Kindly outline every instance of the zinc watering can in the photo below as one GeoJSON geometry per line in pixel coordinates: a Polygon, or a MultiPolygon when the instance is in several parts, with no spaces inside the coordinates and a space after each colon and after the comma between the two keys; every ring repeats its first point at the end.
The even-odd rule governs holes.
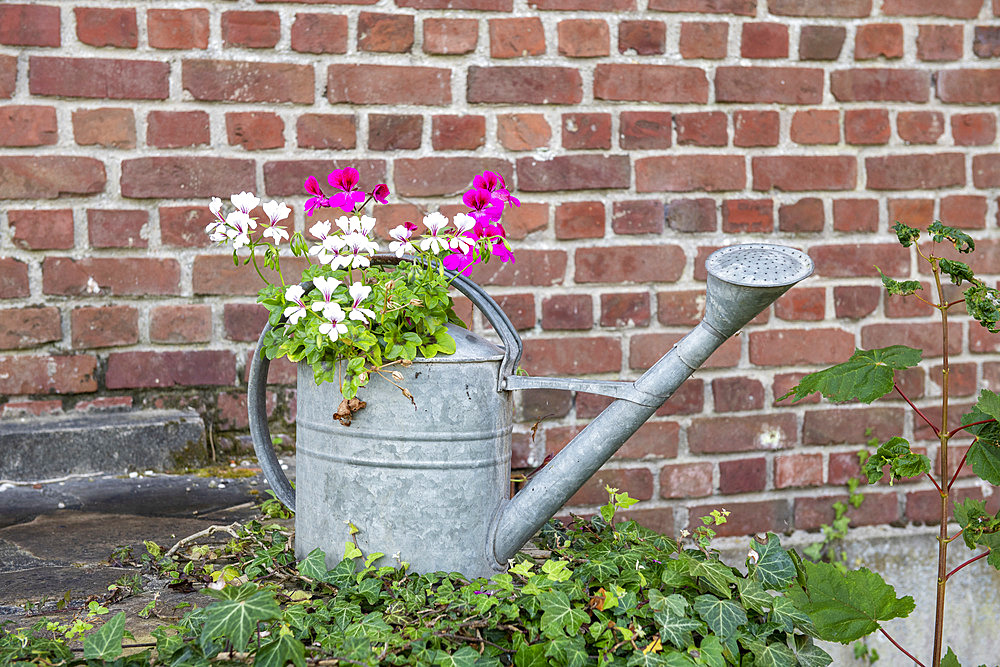
{"type": "MultiPolygon", "coordinates": [[[[456,571],[470,578],[487,577],[503,571],[516,553],[723,342],[814,269],[811,259],[800,251],[780,245],[755,243],[717,249],[705,262],[708,275],[705,311],[702,321],[634,382],[522,376],[515,374],[523,347],[516,330],[502,309],[476,284],[458,274],[452,284],[481,310],[503,342],[501,347],[463,328],[450,328],[458,349],[453,355],[418,360],[400,371],[416,405],[387,382],[373,381],[366,390],[367,408],[355,414],[350,426],[341,425],[333,416],[342,399],[337,383],[316,384],[308,364],[297,366],[296,487],[290,486],[272,447],[264,405],[269,362],[261,353],[267,325],[256,348],[249,377],[248,408],[252,438],[261,467],[277,498],[295,512],[295,551],[300,559],[319,546],[327,555],[328,568],[337,565],[348,541],[354,541],[366,556],[381,552],[376,565],[398,565],[404,561],[415,572],[456,571]],[[510,467],[513,420],[512,390],[548,387],[604,395],[616,399],[511,498],[510,467]]],[[[378,256],[373,261],[395,262],[397,258],[378,256]]]]}

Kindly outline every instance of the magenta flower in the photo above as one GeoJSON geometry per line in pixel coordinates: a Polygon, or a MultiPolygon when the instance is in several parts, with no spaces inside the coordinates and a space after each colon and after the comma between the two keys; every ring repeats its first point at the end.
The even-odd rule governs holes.
{"type": "Polygon", "coordinates": [[[379,203],[383,204],[387,203],[387,199],[389,194],[389,187],[385,184],[378,184],[371,193],[371,197],[375,199],[379,203]]]}
{"type": "Polygon", "coordinates": [[[482,188],[473,188],[465,193],[463,197],[463,201],[470,209],[469,215],[476,219],[478,222],[487,220],[493,222],[497,220],[501,217],[503,210],[503,202],[489,191],[482,188]]]}
{"type": "Polygon", "coordinates": [[[329,207],[330,203],[329,198],[325,197],[320,189],[317,181],[315,177],[311,176],[306,179],[304,184],[304,188],[307,193],[313,195],[305,204],[305,211],[307,215],[311,216],[316,208],[321,207],[329,207]]]}
{"type": "Polygon", "coordinates": [[[473,183],[473,187],[483,189],[492,193],[505,204],[511,204],[515,206],[520,206],[520,201],[512,196],[506,186],[503,177],[499,174],[489,171],[485,171],[484,173],[475,177],[473,183]]]}
{"type": "Polygon", "coordinates": [[[353,212],[357,205],[363,203],[366,198],[366,193],[356,189],[359,179],[359,175],[356,169],[348,167],[344,169],[338,169],[329,174],[328,181],[330,185],[343,191],[332,195],[329,200],[330,206],[340,208],[346,212],[353,212]]]}

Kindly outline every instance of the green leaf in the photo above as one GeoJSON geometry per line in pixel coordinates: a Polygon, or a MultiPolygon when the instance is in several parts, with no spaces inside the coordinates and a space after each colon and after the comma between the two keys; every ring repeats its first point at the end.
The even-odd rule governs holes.
{"type": "Polygon", "coordinates": [[[978,400],[974,408],[987,415],[992,418],[1000,420],[1000,396],[989,390],[984,389],[980,393],[978,400]]]}
{"type": "Polygon", "coordinates": [[[996,444],[976,439],[969,448],[966,457],[966,462],[977,476],[993,485],[1000,485],[1000,448],[996,444]]]}
{"type": "Polygon", "coordinates": [[[715,595],[705,594],[694,598],[693,606],[700,618],[706,622],[711,630],[723,640],[735,635],[737,628],[741,625],[747,623],[748,619],[744,609],[738,604],[730,600],[720,600],[715,595]]]}
{"type": "Polygon", "coordinates": [[[955,248],[961,253],[969,253],[975,250],[975,242],[969,235],[953,227],[943,225],[940,221],[935,221],[929,225],[928,230],[934,242],[940,242],[949,241],[953,243],[955,248]]]}
{"type": "Polygon", "coordinates": [[[325,561],[325,553],[318,547],[310,551],[307,555],[297,566],[298,572],[304,577],[318,581],[322,581],[326,578],[328,571],[325,561]]]}
{"type": "Polygon", "coordinates": [[[788,633],[792,633],[795,628],[804,629],[812,627],[812,623],[809,617],[796,608],[792,600],[786,597],[775,597],[773,600],[770,620],[780,625],[783,630],[788,633]]]}
{"type": "Polygon", "coordinates": [[[468,646],[464,646],[452,653],[448,653],[444,651],[438,651],[434,664],[444,667],[474,667],[479,655],[476,650],[468,646]]]}
{"type": "Polygon", "coordinates": [[[796,576],[795,566],[785,549],[781,547],[779,538],[774,533],[767,533],[767,542],[761,543],[755,539],[751,541],[751,546],[758,554],[757,562],[752,571],[754,576],[758,578],[763,586],[774,589],[784,589],[795,580],[796,576]]]}
{"type": "Polygon", "coordinates": [[[281,612],[272,592],[256,590],[253,586],[245,584],[240,589],[249,588],[253,590],[252,594],[244,599],[232,599],[219,601],[206,608],[206,620],[200,636],[200,642],[203,648],[216,638],[224,637],[230,640],[237,651],[244,651],[250,636],[256,631],[259,622],[280,618],[281,612]]]}
{"type": "Polygon", "coordinates": [[[949,646],[946,653],[942,658],[940,663],[940,667],[961,667],[956,655],[949,646]]]}
{"type": "Polygon", "coordinates": [[[692,576],[703,578],[708,586],[719,595],[728,599],[733,597],[729,587],[740,579],[733,574],[732,568],[716,560],[709,560],[694,563],[689,570],[692,576]]]}
{"type": "Polygon", "coordinates": [[[742,578],[737,581],[737,586],[741,602],[745,608],[761,614],[772,607],[774,598],[754,579],[744,579],[742,578]]]}
{"type": "Polygon", "coordinates": [[[540,622],[540,627],[544,635],[551,638],[561,637],[567,634],[572,636],[578,633],[581,625],[589,620],[588,614],[583,610],[574,607],[566,594],[560,591],[548,591],[538,596],[543,612],[540,622]]]}
{"type": "Polygon", "coordinates": [[[904,247],[908,247],[918,240],[920,236],[920,231],[916,229],[903,224],[897,221],[892,227],[892,228],[896,233],[900,243],[904,247]]]}
{"type": "Polygon", "coordinates": [[[899,295],[904,296],[912,294],[916,291],[923,289],[921,283],[915,280],[905,281],[897,281],[884,275],[877,265],[876,269],[880,274],[882,282],[889,295],[899,295]]]}
{"type": "Polygon", "coordinates": [[[306,667],[305,654],[305,648],[302,642],[295,638],[289,629],[283,625],[277,637],[263,645],[255,657],[254,667],[286,667],[290,662],[297,667],[306,667]]]}
{"type": "Polygon", "coordinates": [[[966,310],[970,316],[979,322],[981,326],[993,333],[1000,331],[999,319],[1000,321],[1000,292],[996,289],[977,282],[968,288],[964,293],[966,310]]]}
{"type": "Polygon", "coordinates": [[[755,656],[754,667],[795,667],[797,663],[795,656],[785,643],[775,642],[768,643],[754,638],[749,638],[743,641],[755,656]]]}
{"type": "Polygon", "coordinates": [[[877,574],[865,568],[847,571],[844,575],[831,563],[803,562],[807,578],[805,590],[793,589],[789,591],[789,596],[798,608],[812,619],[819,638],[846,644],[876,631],[884,621],[908,616],[914,609],[913,597],[897,598],[894,589],[877,574]]]}
{"type": "Polygon", "coordinates": [[[815,392],[819,392],[828,399],[837,402],[856,400],[866,403],[870,403],[893,390],[894,371],[913,367],[920,363],[922,354],[920,350],[899,345],[871,350],[857,350],[846,362],[806,376],[779,400],[795,395],[795,402],[815,392]]]}
{"type": "Polygon", "coordinates": [[[706,665],[710,667],[725,667],[726,663],[723,653],[724,647],[718,638],[712,635],[703,638],[699,647],[699,654],[698,663],[706,665]]]}
{"type": "Polygon", "coordinates": [[[84,658],[112,661],[118,658],[123,652],[122,643],[124,635],[125,617],[125,612],[120,612],[113,617],[107,620],[98,631],[84,638],[84,658]]]}
{"type": "Polygon", "coordinates": [[[682,616],[686,614],[688,603],[686,599],[681,595],[675,593],[665,597],[658,589],[651,589],[649,592],[649,599],[650,607],[655,611],[663,611],[671,615],[682,616]]]}
{"type": "Polygon", "coordinates": [[[875,454],[868,458],[862,468],[870,484],[874,484],[882,478],[884,466],[888,465],[890,469],[890,484],[897,479],[915,477],[930,471],[930,461],[928,457],[912,452],[908,441],[900,437],[894,437],[885,443],[879,446],[875,454]]]}
{"type": "Polygon", "coordinates": [[[963,281],[973,282],[976,279],[969,265],[962,262],[945,259],[939,259],[939,266],[941,271],[950,276],[953,284],[957,285],[961,285],[963,281]]]}
{"type": "Polygon", "coordinates": [[[804,645],[793,648],[797,662],[800,667],[826,667],[834,662],[832,658],[826,651],[814,644],[811,637],[806,637],[804,645]]]}
{"type": "Polygon", "coordinates": [[[559,661],[559,664],[568,667],[583,667],[588,661],[587,645],[583,637],[579,636],[572,637],[563,637],[552,640],[545,652],[545,657],[551,657],[559,661]]]}
{"type": "Polygon", "coordinates": [[[681,649],[685,649],[692,641],[692,632],[701,632],[704,627],[703,623],[695,619],[685,616],[678,616],[665,612],[654,612],[654,619],[659,629],[661,639],[668,642],[681,649]]]}

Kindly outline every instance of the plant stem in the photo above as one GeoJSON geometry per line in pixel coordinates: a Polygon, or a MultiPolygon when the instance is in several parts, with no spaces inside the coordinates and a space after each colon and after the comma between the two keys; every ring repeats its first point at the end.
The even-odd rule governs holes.
{"type": "Polygon", "coordinates": [[[931,474],[928,472],[929,473],[925,473],[925,474],[935,487],[939,493],[943,492],[941,487],[931,474]]]}
{"type": "MultiPolygon", "coordinates": [[[[937,432],[940,443],[940,459],[941,485],[947,479],[949,469],[948,460],[948,446],[950,435],[947,430],[949,399],[949,345],[948,312],[941,282],[940,270],[936,257],[930,261],[938,296],[939,310],[941,316],[942,360],[942,377],[941,430],[937,432]]],[[[946,585],[948,576],[947,569],[948,530],[948,505],[950,485],[943,489],[937,484],[941,496],[938,559],[938,569],[932,666],[936,667],[940,665],[942,651],[946,585]]]]}
{"type": "Polygon", "coordinates": [[[959,537],[963,533],[964,529],[960,529],[956,534],[948,538],[949,543],[953,541],[959,537]]]}
{"type": "Polygon", "coordinates": [[[263,282],[267,285],[271,284],[263,274],[257,264],[254,250],[252,247],[250,257],[255,270],[263,282]]]}
{"type": "Polygon", "coordinates": [[[959,565],[946,575],[947,578],[949,578],[963,568],[968,565],[987,556],[991,553],[991,549],[986,549],[988,550],[970,559],[959,565]]]}
{"type": "Polygon", "coordinates": [[[897,392],[907,403],[928,425],[932,429],[936,435],[940,435],[940,429],[932,423],[920,409],[914,405],[906,395],[902,391],[898,384],[894,382],[894,387],[897,392]]]}
{"type": "Polygon", "coordinates": [[[907,651],[898,643],[880,626],[879,631],[897,648],[909,658],[917,665],[920,667],[924,667],[926,666],[922,663],[907,651]]]}
{"type": "MultiPolygon", "coordinates": [[[[956,469],[956,470],[949,483],[947,488],[950,489],[956,480],[960,472],[966,461],[968,453],[968,449],[967,449],[960,462],[956,469]]],[[[973,444],[975,441],[973,439],[973,444]]],[[[971,449],[971,443],[970,446],[971,449]]]]}
{"type": "Polygon", "coordinates": [[[991,419],[979,421],[964,425],[956,428],[949,432],[948,431],[948,436],[951,437],[962,430],[966,429],[973,426],[989,423],[995,422],[997,420],[992,418],[991,419]]]}

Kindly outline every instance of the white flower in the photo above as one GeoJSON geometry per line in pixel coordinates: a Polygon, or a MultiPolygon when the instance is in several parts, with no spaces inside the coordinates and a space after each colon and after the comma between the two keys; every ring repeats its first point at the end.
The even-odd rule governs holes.
{"type": "Polygon", "coordinates": [[[329,337],[331,341],[336,342],[341,334],[347,333],[347,326],[342,322],[345,318],[345,314],[342,308],[337,303],[332,303],[329,309],[323,314],[331,320],[319,325],[319,332],[329,337]]]}
{"type": "Polygon", "coordinates": [[[354,219],[357,220],[357,227],[355,231],[362,233],[367,237],[370,237],[373,230],[376,224],[376,218],[366,215],[362,215],[358,218],[354,219]]]}
{"type": "Polygon", "coordinates": [[[304,291],[302,287],[298,284],[289,286],[286,290],[285,297],[286,301],[291,301],[295,305],[290,305],[283,311],[283,315],[288,319],[289,324],[296,325],[297,321],[306,315],[308,311],[303,301],[304,291]]]}
{"type": "Polygon", "coordinates": [[[321,312],[330,307],[332,301],[333,293],[336,288],[341,282],[331,277],[329,278],[320,276],[313,279],[314,287],[322,293],[323,300],[314,302],[311,306],[312,310],[316,312],[321,312]]]}
{"type": "Polygon", "coordinates": [[[269,225],[264,227],[262,234],[264,238],[272,237],[275,245],[280,243],[282,239],[288,240],[289,236],[287,230],[283,227],[276,225],[269,225]]]}
{"type": "Polygon", "coordinates": [[[395,253],[396,257],[401,257],[408,252],[415,252],[416,249],[410,241],[412,234],[412,230],[402,225],[400,225],[390,230],[389,234],[395,240],[389,243],[389,251],[395,253]]]}
{"type": "Polygon", "coordinates": [[[251,193],[247,192],[240,192],[242,193],[231,195],[231,203],[240,211],[247,214],[259,205],[260,199],[256,197],[251,193]]]}
{"type": "Polygon", "coordinates": [[[343,238],[344,245],[341,250],[341,254],[334,263],[334,268],[347,268],[366,267],[370,266],[369,257],[379,250],[379,245],[360,233],[354,232],[343,238]]]}
{"type": "Polygon", "coordinates": [[[222,204],[222,200],[218,197],[213,197],[211,201],[209,206],[210,212],[218,218],[222,220],[221,212],[222,204]]]}
{"type": "Polygon", "coordinates": [[[428,229],[428,234],[425,234],[420,243],[421,250],[430,251],[435,254],[448,249],[449,245],[448,239],[438,235],[448,223],[447,218],[439,212],[434,212],[424,217],[423,222],[428,229]]]}
{"type": "Polygon", "coordinates": [[[256,228],[256,223],[245,213],[241,211],[233,211],[227,215],[225,222],[225,233],[232,242],[234,249],[239,249],[250,243],[249,230],[256,228]]]}
{"type": "Polygon", "coordinates": [[[469,215],[464,213],[457,213],[453,219],[453,223],[456,228],[456,234],[463,234],[473,229],[476,223],[475,219],[469,215]]]}
{"type": "Polygon", "coordinates": [[[286,218],[287,218],[291,211],[292,210],[283,203],[280,203],[274,200],[271,200],[263,205],[263,211],[268,216],[271,226],[286,218]]]}
{"type": "Polygon", "coordinates": [[[341,216],[334,222],[342,231],[345,235],[350,234],[353,230],[353,225],[352,220],[354,219],[347,216],[341,216]]]}
{"type": "Polygon", "coordinates": [[[312,226],[309,230],[310,234],[316,238],[321,239],[321,240],[326,238],[330,232],[331,228],[331,223],[328,221],[319,221],[312,226]]]}
{"type": "Polygon", "coordinates": [[[365,322],[375,317],[375,313],[371,309],[363,308],[360,304],[370,295],[372,288],[359,282],[354,282],[348,289],[350,295],[353,300],[352,309],[348,318],[358,321],[365,322]]]}

